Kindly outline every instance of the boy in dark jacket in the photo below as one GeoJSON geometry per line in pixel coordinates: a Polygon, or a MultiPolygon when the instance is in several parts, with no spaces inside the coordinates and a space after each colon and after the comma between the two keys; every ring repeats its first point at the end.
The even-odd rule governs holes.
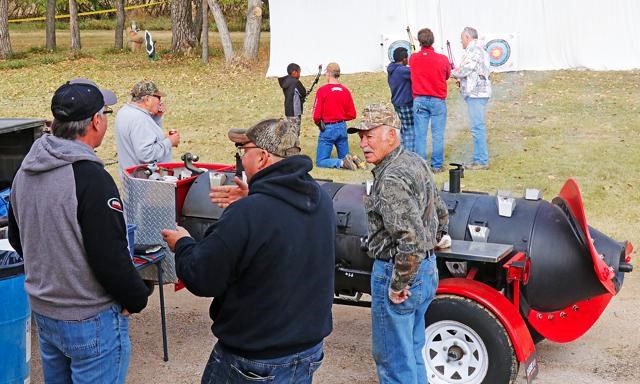
{"type": "Polygon", "coordinates": [[[408,60],[408,52],[406,48],[399,47],[393,53],[394,63],[389,64],[387,68],[388,74],[388,81],[391,91],[391,100],[395,110],[399,117],[401,122],[401,142],[404,148],[409,151],[415,152],[415,136],[413,116],[413,104],[412,87],[409,67],[407,66],[408,60]]]}
{"type": "Polygon", "coordinates": [[[279,84],[283,91],[285,97],[284,101],[285,117],[291,122],[295,128],[298,138],[300,134],[301,116],[303,112],[303,104],[308,93],[299,79],[301,70],[299,64],[292,63],[287,66],[287,71],[288,75],[278,78],[279,84]]]}

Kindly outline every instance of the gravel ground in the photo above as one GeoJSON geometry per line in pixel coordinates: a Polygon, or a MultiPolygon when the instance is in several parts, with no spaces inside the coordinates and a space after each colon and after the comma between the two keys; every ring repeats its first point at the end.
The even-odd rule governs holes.
{"type": "MultiPolygon", "coordinates": [[[[576,341],[566,344],[560,344],[544,341],[537,345],[539,366],[539,373],[536,383],[564,383],[603,384],[607,383],[630,384],[640,383],[640,334],[637,330],[637,322],[640,317],[640,272],[629,274],[620,294],[614,298],[602,317],[588,333],[576,341]]],[[[127,382],[132,384],[165,383],[198,383],[214,341],[210,328],[211,322],[208,316],[209,300],[195,297],[185,290],[174,292],[168,284],[166,296],[170,361],[162,361],[162,348],[158,293],[156,289],[144,313],[131,317],[132,356],[127,382]]],[[[336,305],[333,310],[334,316],[334,331],[326,341],[325,360],[315,377],[314,383],[333,384],[354,384],[377,383],[374,364],[370,354],[370,322],[369,309],[336,305]]],[[[33,336],[32,383],[43,383],[35,332],[31,332],[33,336]]]]}

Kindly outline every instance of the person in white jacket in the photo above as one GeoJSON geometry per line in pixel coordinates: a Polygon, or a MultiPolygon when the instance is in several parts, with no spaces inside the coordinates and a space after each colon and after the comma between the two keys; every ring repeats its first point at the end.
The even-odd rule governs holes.
{"type": "Polygon", "coordinates": [[[486,129],[485,120],[486,106],[491,96],[492,90],[489,76],[490,68],[488,52],[477,42],[478,35],[477,30],[467,26],[461,33],[461,43],[465,50],[461,60],[459,66],[452,70],[451,75],[460,81],[460,88],[462,96],[467,104],[473,141],[473,162],[465,165],[465,169],[478,170],[485,170],[489,168],[489,158],[486,137],[486,129]]]}

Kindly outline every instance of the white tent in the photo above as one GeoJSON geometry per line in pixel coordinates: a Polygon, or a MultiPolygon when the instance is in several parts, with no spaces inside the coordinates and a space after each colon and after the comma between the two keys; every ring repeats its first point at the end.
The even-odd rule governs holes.
{"type": "Polygon", "coordinates": [[[286,75],[286,67],[291,61],[300,64],[304,75],[316,73],[318,65],[334,61],[339,63],[343,73],[382,71],[388,63],[387,52],[389,44],[408,40],[407,25],[415,37],[419,28],[428,27],[435,33],[435,50],[446,54],[446,41],[450,40],[454,59],[461,56],[460,33],[465,26],[476,27],[483,42],[493,41],[497,63],[496,70],[549,70],[573,68],[584,68],[596,70],[623,70],[640,68],[640,1],[631,0],[369,0],[270,0],[271,44],[270,64],[266,76],[286,75]]]}

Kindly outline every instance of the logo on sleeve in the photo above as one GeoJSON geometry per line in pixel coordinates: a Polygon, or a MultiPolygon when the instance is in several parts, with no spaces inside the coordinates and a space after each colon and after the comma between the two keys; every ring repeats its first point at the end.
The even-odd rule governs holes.
{"type": "Polygon", "coordinates": [[[123,208],[121,203],[119,199],[117,198],[110,198],[107,203],[109,207],[110,208],[116,211],[121,213],[123,212],[123,208]]]}

